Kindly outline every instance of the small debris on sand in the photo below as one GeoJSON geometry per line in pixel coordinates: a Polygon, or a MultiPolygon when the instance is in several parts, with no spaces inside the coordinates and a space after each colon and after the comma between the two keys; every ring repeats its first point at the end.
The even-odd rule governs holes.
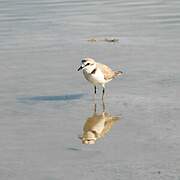
{"type": "Polygon", "coordinates": [[[104,41],[105,42],[114,43],[119,41],[119,39],[112,37],[100,38],[96,38],[95,37],[88,39],[89,42],[93,42],[104,41]]]}
{"type": "Polygon", "coordinates": [[[87,40],[90,42],[97,42],[97,39],[95,38],[91,38],[87,40]]]}
{"type": "Polygon", "coordinates": [[[109,42],[118,42],[120,40],[116,38],[110,38],[112,37],[108,38],[105,38],[104,41],[109,42]]]}

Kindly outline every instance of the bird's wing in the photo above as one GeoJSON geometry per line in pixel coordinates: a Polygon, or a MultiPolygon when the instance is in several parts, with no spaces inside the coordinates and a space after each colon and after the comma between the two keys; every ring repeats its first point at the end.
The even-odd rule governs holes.
{"type": "Polygon", "coordinates": [[[115,77],[115,72],[110,68],[106,65],[105,64],[97,63],[98,68],[102,71],[104,75],[104,79],[107,80],[109,80],[115,77]]]}

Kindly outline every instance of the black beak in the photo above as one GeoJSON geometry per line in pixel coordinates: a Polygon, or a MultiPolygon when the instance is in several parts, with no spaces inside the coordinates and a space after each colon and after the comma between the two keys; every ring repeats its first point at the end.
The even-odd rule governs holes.
{"type": "Polygon", "coordinates": [[[78,69],[78,71],[82,70],[82,69],[88,65],[89,64],[84,65],[83,63],[78,69]]]}
{"type": "Polygon", "coordinates": [[[81,66],[78,68],[78,72],[79,71],[84,68],[81,66]]]}

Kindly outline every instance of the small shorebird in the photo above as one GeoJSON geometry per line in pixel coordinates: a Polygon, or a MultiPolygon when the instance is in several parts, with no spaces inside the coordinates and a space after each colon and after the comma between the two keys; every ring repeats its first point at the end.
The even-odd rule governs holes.
{"type": "Polygon", "coordinates": [[[114,71],[106,65],[99,63],[97,63],[94,59],[90,58],[84,58],[82,61],[82,63],[78,70],[78,71],[82,69],[83,69],[83,72],[84,76],[86,79],[87,80],[94,85],[94,92],[96,95],[96,87],[97,85],[101,85],[103,88],[102,95],[102,99],[103,99],[105,91],[105,84],[123,73],[122,71],[114,71]]]}

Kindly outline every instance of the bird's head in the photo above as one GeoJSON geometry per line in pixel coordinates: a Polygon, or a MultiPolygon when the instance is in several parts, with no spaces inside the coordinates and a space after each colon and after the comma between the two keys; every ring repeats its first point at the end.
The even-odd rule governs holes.
{"type": "Polygon", "coordinates": [[[79,66],[78,71],[83,69],[87,71],[89,73],[91,73],[96,67],[96,63],[94,59],[90,58],[82,58],[84,59],[80,62],[82,63],[80,67],[79,66]]]}

